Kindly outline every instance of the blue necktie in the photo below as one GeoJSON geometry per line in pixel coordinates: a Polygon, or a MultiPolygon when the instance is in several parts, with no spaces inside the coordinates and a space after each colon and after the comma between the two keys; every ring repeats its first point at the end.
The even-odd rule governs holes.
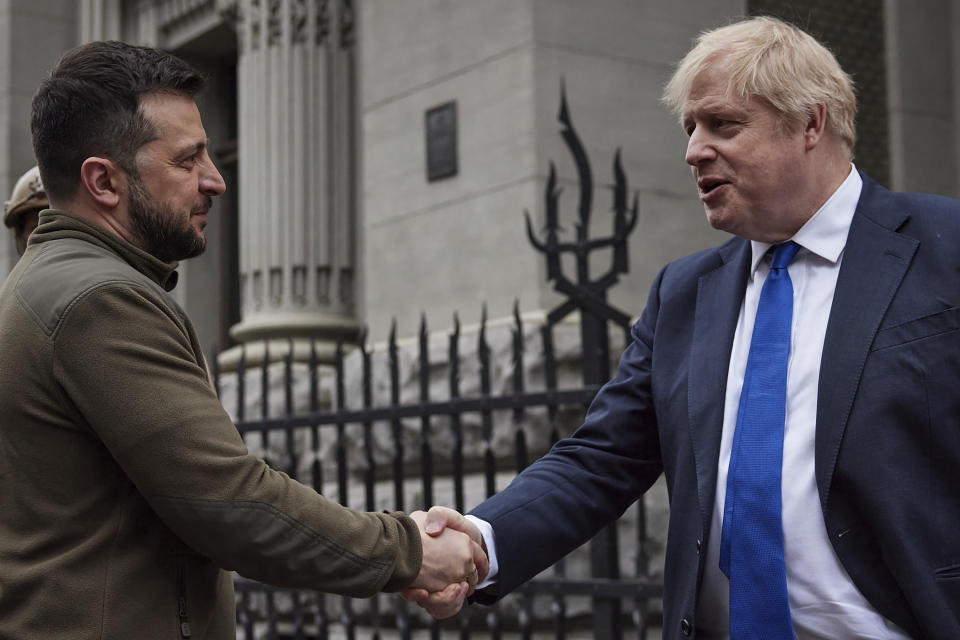
{"type": "Polygon", "coordinates": [[[793,304],[793,290],[787,267],[800,248],[790,241],[774,248],[770,271],[762,288],[746,367],[728,472],[721,542],[720,567],[730,580],[730,640],[792,640],[794,636],[786,587],[781,510],[781,476],[786,398],[786,384],[793,304]]]}

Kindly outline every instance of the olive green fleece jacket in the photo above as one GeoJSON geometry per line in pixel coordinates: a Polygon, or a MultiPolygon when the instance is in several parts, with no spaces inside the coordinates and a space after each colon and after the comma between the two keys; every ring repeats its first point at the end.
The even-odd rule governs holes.
{"type": "Polygon", "coordinates": [[[417,526],[405,514],[359,513],[333,503],[251,455],[213,391],[194,328],[168,293],[176,281],[175,264],[165,264],[107,232],[63,211],[47,210],[26,251],[0,290],[0,640],[102,639],[107,640],[198,638],[215,640],[235,638],[235,603],[230,570],[269,583],[361,597],[406,587],[420,571],[421,549],[417,526]]]}

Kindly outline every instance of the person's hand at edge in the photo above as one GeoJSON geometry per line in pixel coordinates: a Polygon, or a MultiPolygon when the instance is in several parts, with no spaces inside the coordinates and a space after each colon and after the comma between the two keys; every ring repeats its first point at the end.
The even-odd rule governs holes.
{"type": "Polygon", "coordinates": [[[448,528],[444,525],[436,522],[428,523],[428,514],[422,511],[411,513],[411,518],[416,522],[420,530],[423,553],[420,573],[409,588],[422,589],[428,592],[441,592],[453,583],[466,582],[471,591],[486,574],[489,568],[487,557],[481,544],[477,543],[474,538],[452,526],[448,528]],[[426,532],[429,525],[430,533],[426,532]]]}
{"type": "Polygon", "coordinates": [[[481,549],[481,556],[474,558],[476,569],[476,581],[458,585],[450,585],[442,590],[434,591],[419,587],[416,582],[401,593],[406,600],[417,603],[434,617],[440,619],[455,615],[462,607],[465,600],[473,591],[475,586],[484,580],[489,569],[489,564],[483,538],[478,528],[455,510],[434,505],[429,511],[421,526],[420,521],[422,511],[411,515],[426,534],[431,537],[441,536],[448,529],[466,534],[477,548],[481,549]]]}
{"type": "Polygon", "coordinates": [[[403,598],[420,606],[432,616],[437,619],[443,619],[455,615],[461,610],[466,599],[474,590],[467,582],[450,584],[445,590],[430,593],[422,589],[409,588],[400,594],[403,598]]]}

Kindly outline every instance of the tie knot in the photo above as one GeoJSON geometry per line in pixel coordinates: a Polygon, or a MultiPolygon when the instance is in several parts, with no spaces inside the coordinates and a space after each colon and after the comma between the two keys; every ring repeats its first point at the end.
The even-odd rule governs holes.
{"type": "Polygon", "coordinates": [[[787,267],[801,247],[793,241],[777,245],[773,247],[773,251],[771,269],[781,269],[787,267]]]}

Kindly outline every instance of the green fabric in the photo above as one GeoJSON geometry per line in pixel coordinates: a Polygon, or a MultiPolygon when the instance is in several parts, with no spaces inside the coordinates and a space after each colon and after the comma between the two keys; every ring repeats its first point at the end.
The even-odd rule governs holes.
{"type": "Polygon", "coordinates": [[[194,328],[168,292],[176,283],[176,265],[161,262],[107,232],[63,211],[45,211],[25,254],[0,290],[0,533],[0,638],[176,638],[180,634],[179,591],[184,590],[193,638],[235,638],[232,571],[270,583],[361,597],[405,588],[419,572],[421,549],[417,526],[405,515],[355,512],[329,501],[251,455],[213,392],[194,328]]]}

